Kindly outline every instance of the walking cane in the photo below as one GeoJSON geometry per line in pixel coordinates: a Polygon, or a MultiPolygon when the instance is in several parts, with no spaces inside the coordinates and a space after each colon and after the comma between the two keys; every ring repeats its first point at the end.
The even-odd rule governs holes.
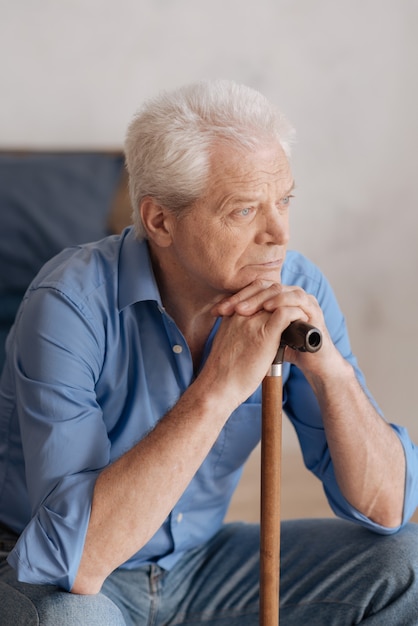
{"type": "Polygon", "coordinates": [[[260,626],[279,626],[280,542],[280,497],[282,430],[282,365],[286,346],[302,351],[316,352],[322,345],[322,336],[319,330],[303,322],[293,322],[282,334],[280,345],[272,365],[262,384],[262,423],[261,446],[261,483],[260,536],[260,626]]]}

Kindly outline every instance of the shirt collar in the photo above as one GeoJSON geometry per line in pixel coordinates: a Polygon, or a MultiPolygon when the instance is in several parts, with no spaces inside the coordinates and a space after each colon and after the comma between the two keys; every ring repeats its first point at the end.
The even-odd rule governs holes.
{"type": "Polygon", "coordinates": [[[144,301],[154,301],[162,307],[161,298],[152,267],[147,240],[138,241],[135,236],[134,228],[130,227],[121,234],[123,239],[121,249],[118,273],[119,289],[118,297],[119,301],[119,311],[137,302],[144,301]]]}

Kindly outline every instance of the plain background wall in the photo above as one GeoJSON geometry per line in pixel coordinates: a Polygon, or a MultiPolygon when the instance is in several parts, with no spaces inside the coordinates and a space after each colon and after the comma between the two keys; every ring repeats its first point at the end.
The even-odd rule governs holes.
{"type": "Polygon", "coordinates": [[[352,343],[373,392],[389,419],[407,426],[418,443],[418,426],[415,390],[418,385],[417,209],[418,195],[417,152],[418,70],[418,0],[214,0],[58,0],[0,0],[0,147],[50,148],[121,147],[127,124],[143,99],[161,90],[202,78],[230,78],[259,89],[281,107],[298,130],[292,162],[298,189],[292,210],[293,246],[301,250],[319,264],[332,283],[348,319],[352,343]]]}

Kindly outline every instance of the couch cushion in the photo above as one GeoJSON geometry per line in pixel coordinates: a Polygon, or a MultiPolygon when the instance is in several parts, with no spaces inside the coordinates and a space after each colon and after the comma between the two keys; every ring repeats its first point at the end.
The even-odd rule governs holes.
{"type": "MultiPolygon", "coordinates": [[[[46,261],[65,247],[98,239],[107,234],[107,219],[123,170],[123,154],[83,153],[30,153],[24,154],[2,153],[0,157],[0,334],[4,335],[12,324],[17,307],[27,287],[40,268],[46,261]]],[[[0,370],[3,362],[3,343],[0,337],[0,370]]]]}

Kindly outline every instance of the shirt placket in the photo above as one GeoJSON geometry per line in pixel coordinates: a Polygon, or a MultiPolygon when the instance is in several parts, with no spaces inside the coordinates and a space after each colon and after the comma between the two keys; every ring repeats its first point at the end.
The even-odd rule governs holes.
{"type": "Polygon", "coordinates": [[[191,383],[193,379],[193,364],[190,350],[183,335],[171,317],[162,309],[160,309],[167,334],[167,338],[171,348],[173,367],[179,386],[181,392],[185,391],[191,383]]]}

